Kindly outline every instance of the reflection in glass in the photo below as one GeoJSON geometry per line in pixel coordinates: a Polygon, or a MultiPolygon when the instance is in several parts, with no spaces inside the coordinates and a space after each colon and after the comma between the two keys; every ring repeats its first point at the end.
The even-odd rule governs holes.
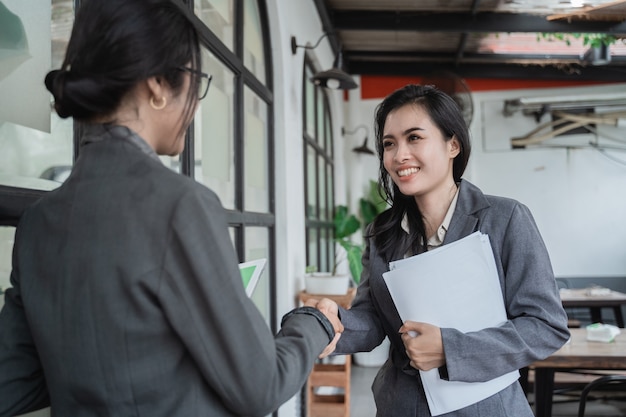
{"type": "Polygon", "coordinates": [[[219,197],[224,207],[228,209],[235,209],[235,168],[233,119],[234,115],[233,99],[234,95],[234,74],[219,61],[207,50],[203,48],[203,71],[213,76],[210,88],[206,98],[200,102],[194,121],[194,130],[195,162],[194,173],[195,179],[213,190],[219,197]]]}
{"type": "MultiPolygon", "coordinates": [[[[0,120],[0,174],[7,174],[12,177],[42,178],[62,183],[70,173],[73,162],[73,124],[72,119],[62,119],[50,108],[50,133],[4,120],[0,120]]],[[[45,47],[51,49],[51,57],[50,68],[60,68],[73,24],[74,8],[72,0],[51,0],[51,17],[49,37],[45,38],[45,47]]],[[[44,41],[31,33],[27,33],[30,42],[29,49],[36,50],[42,47],[36,43],[44,41]]],[[[43,85],[43,78],[39,82],[33,80],[34,89],[43,85]]],[[[46,107],[48,99],[52,97],[45,91],[46,107]]]]}
{"type": "Polygon", "coordinates": [[[264,51],[264,41],[261,23],[260,13],[257,0],[246,0],[244,4],[244,54],[243,58],[245,67],[249,69],[257,78],[261,83],[266,84],[266,74],[265,67],[266,63],[264,51]]]}
{"type": "Polygon", "coordinates": [[[43,178],[56,181],[63,182],[71,170],[73,155],[73,126],[72,119],[61,119],[52,111],[51,116],[51,134],[42,131],[7,122],[0,123],[0,169],[0,173],[4,173],[19,176],[35,178],[43,178]]]}
{"type": "Polygon", "coordinates": [[[245,211],[264,212],[269,212],[269,188],[268,171],[269,155],[268,146],[267,105],[256,94],[246,87],[244,94],[244,136],[243,140],[244,146],[244,165],[243,170],[245,174],[244,182],[245,196],[245,211]]]}
{"type": "Polygon", "coordinates": [[[259,309],[269,325],[270,313],[270,286],[271,266],[269,249],[270,245],[269,229],[261,227],[247,227],[245,230],[245,241],[246,248],[244,261],[249,261],[261,258],[267,258],[268,262],[263,273],[251,298],[255,304],[259,309]]]}
{"type": "Polygon", "coordinates": [[[234,10],[234,0],[194,0],[194,12],[223,43],[232,51],[234,51],[234,10]]]}
{"type": "Polygon", "coordinates": [[[51,68],[56,69],[60,68],[62,64],[72,28],[74,20],[74,0],[52,0],[51,5],[51,53],[51,68]]]}

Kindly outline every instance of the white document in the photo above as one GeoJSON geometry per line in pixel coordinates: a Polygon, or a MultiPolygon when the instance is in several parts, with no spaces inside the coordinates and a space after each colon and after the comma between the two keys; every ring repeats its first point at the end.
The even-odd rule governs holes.
{"type": "MultiPolygon", "coordinates": [[[[390,263],[390,271],[382,274],[402,320],[430,323],[439,327],[454,328],[465,333],[502,325],[507,319],[496,266],[488,236],[476,231],[467,237],[416,256],[390,263]]],[[[480,401],[498,392],[507,387],[519,378],[519,371],[514,371],[486,382],[463,382],[442,380],[437,369],[420,372],[431,415],[436,416],[460,409],[480,401]]]]}

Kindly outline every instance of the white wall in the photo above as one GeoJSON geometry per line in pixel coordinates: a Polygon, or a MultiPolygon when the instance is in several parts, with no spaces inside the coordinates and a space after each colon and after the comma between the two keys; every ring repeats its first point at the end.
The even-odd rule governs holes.
{"type": "MultiPolygon", "coordinates": [[[[298,48],[294,56],[291,51],[291,36],[295,36],[299,45],[314,45],[323,34],[322,25],[313,2],[309,0],[267,1],[274,74],[274,105],[276,180],[276,265],[274,265],[277,275],[277,317],[279,322],[282,315],[296,306],[296,294],[304,288],[304,274],[306,263],[305,229],[303,188],[304,182],[302,135],[302,88],[305,53],[309,54],[320,71],[332,67],[334,57],[327,39],[324,39],[316,49],[306,51],[302,48],[298,48]]],[[[342,106],[343,92],[328,89],[330,96],[330,104],[333,117],[334,136],[340,139],[343,120],[342,106]]],[[[300,417],[300,403],[298,395],[282,406],[279,411],[279,417],[300,417]]],[[[341,158],[341,149],[338,149],[338,157],[341,158]]],[[[338,176],[344,176],[340,168],[338,176]]],[[[345,194],[342,187],[340,194],[345,194]]]]}
{"type": "MultiPolygon", "coordinates": [[[[526,204],[531,210],[539,227],[552,259],[555,275],[580,278],[599,277],[620,279],[615,286],[619,289],[626,274],[626,223],[622,220],[626,212],[626,152],[609,152],[610,156],[623,162],[617,163],[594,149],[538,149],[512,150],[502,145],[515,136],[523,136],[536,126],[534,119],[517,114],[513,117],[505,117],[501,111],[505,99],[529,96],[551,96],[626,91],[626,84],[608,86],[481,92],[473,92],[474,116],[471,127],[473,150],[465,178],[477,185],[486,193],[512,197],[526,204]]],[[[360,101],[351,99],[345,110],[351,125],[365,123],[372,126],[375,107],[382,98],[360,101]]],[[[356,173],[361,186],[377,176],[377,161],[354,161],[350,171],[356,173]]],[[[625,128],[612,128],[611,135],[626,139],[625,128]]],[[[372,145],[374,137],[369,137],[372,145]]]]}

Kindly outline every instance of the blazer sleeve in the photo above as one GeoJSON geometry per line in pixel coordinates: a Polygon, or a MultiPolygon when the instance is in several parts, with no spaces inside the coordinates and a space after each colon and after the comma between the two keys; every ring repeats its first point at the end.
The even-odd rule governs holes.
{"type": "Polygon", "coordinates": [[[207,383],[220,397],[224,405],[237,415],[261,416],[269,414],[294,395],[303,387],[317,357],[329,342],[329,335],[317,316],[306,314],[293,314],[285,321],[279,333],[274,335],[254,304],[245,294],[234,249],[227,228],[223,209],[216,196],[211,191],[195,189],[180,201],[172,219],[167,253],[164,262],[164,273],[159,294],[168,319],[190,353],[207,383]]]}
{"type": "MultiPolygon", "coordinates": [[[[11,287],[5,291],[5,303],[0,313],[0,416],[12,416],[43,408],[50,405],[44,373],[34,341],[28,325],[20,291],[19,271],[17,270],[16,251],[14,251],[14,268],[11,273],[11,287]]],[[[16,243],[19,238],[19,230],[16,237],[16,243]]]]}
{"type": "Polygon", "coordinates": [[[340,307],[339,312],[341,321],[344,326],[344,331],[337,344],[335,353],[340,354],[350,354],[356,352],[365,352],[370,351],[380,344],[385,337],[385,332],[375,306],[372,294],[372,288],[370,256],[373,246],[371,239],[367,239],[366,247],[362,257],[363,270],[357,292],[349,310],[340,307]]]}
{"type": "Polygon", "coordinates": [[[479,382],[489,380],[504,374],[527,366],[533,362],[547,357],[562,346],[569,337],[566,314],[562,306],[547,250],[532,215],[526,206],[516,202],[509,211],[508,221],[504,227],[481,231],[490,235],[494,255],[501,274],[501,283],[508,319],[503,325],[465,334],[450,328],[441,329],[449,381],[479,382]]]}

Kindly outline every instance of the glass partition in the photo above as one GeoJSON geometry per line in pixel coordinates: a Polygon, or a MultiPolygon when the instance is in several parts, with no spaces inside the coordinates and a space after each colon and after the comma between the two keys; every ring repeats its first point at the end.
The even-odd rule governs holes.
{"type": "Polygon", "coordinates": [[[203,49],[203,70],[213,76],[207,96],[200,104],[194,123],[195,164],[194,169],[195,179],[215,191],[220,198],[224,207],[228,209],[235,209],[235,195],[236,181],[235,177],[234,124],[234,87],[235,79],[234,75],[223,63],[219,61],[209,51],[203,49]]]}
{"type": "Polygon", "coordinates": [[[247,87],[244,96],[244,134],[243,138],[244,160],[243,172],[245,173],[245,179],[244,210],[249,211],[266,213],[270,211],[269,202],[269,182],[268,173],[269,167],[267,105],[247,87]]]}
{"type": "Polygon", "coordinates": [[[255,0],[245,0],[244,5],[244,64],[256,77],[260,81],[266,85],[266,67],[262,28],[261,19],[258,2],[255,0]]]}
{"type": "Polygon", "coordinates": [[[234,29],[235,25],[234,12],[234,0],[196,0],[194,3],[194,12],[211,31],[214,34],[232,51],[234,51],[234,29]]]}

